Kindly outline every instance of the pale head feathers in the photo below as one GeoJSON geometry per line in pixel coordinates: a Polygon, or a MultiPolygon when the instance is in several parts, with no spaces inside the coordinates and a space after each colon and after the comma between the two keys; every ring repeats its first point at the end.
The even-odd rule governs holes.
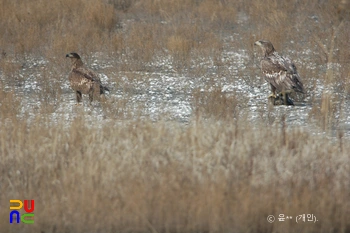
{"type": "Polygon", "coordinates": [[[270,41],[264,40],[259,40],[254,43],[254,45],[258,45],[261,49],[264,55],[264,56],[268,56],[272,54],[274,51],[275,53],[275,49],[270,41]]]}

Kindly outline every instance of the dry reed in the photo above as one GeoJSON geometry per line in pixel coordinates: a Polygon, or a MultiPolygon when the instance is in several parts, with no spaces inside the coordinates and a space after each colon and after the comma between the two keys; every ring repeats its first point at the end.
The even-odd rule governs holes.
{"type": "MultiPolygon", "coordinates": [[[[224,47],[232,46],[231,50],[246,49],[251,60],[246,69],[237,72],[241,74],[248,73],[246,83],[256,85],[253,42],[258,39],[270,39],[279,51],[285,52],[287,43],[290,50],[303,51],[310,48],[317,53],[310,59],[316,63],[317,71],[309,70],[299,61],[305,84],[313,94],[317,81],[328,84],[340,93],[324,92],[320,98],[311,93],[310,120],[326,131],[337,127],[337,114],[341,112],[340,103],[348,100],[350,94],[349,75],[349,33],[343,28],[349,28],[349,15],[337,1],[292,1],[284,3],[273,1],[156,0],[43,1],[37,0],[17,1],[1,0],[0,5],[0,78],[0,170],[0,215],[4,222],[0,226],[0,232],[200,232],[334,232],[345,233],[350,231],[349,143],[341,131],[333,141],[302,129],[289,127],[282,116],[281,125],[261,121],[253,125],[246,118],[241,105],[246,106],[248,99],[240,93],[223,93],[220,86],[192,91],[193,119],[186,125],[166,120],[154,121],[139,118],[143,110],[130,111],[132,91],[116,74],[121,71],[148,71],[154,69],[163,69],[162,65],[154,66],[154,62],[163,57],[171,57],[174,72],[186,72],[193,78],[205,76],[230,77],[230,68],[236,65],[222,58],[224,47]],[[109,71],[110,77],[125,94],[122,98],[102,104],[103,115],[111,120],[103,124],[86,119],[88,114],[82,110],[71,122],[63,118],[53,123],[47,116],[55,112],[64,100],[61,93],[69,91],[62,87],[69,65],[64,59],[64,54],[73,51],[81,53],[89,65],[92,53],[99,52],[114,65],[109,71]],[[22,69],[28,69],[28,57],[43,58],[49,63],[41,67],[34,67],[40,75],[40,92],[34,95],[40,100],[36,117],[29,119],[21,110],[25,93],[17,93],[14,87],[23,85],[27,77],[18,76],[22,69]],[[8,224],[9,199],[35,199],[35,225],[8,224]],[[294,216],[291,221],[268,223],[266,218],[269,214],[294,216]],[[295,217],[301,214],[314,214],[319,222],[295,223],[295,217]],[[226,38],[238,33],[246,39],[225,42],[226,38]],[[337,63],[342,66],[337,73],[328,63],[337,63]],[[214,66],[209,75],[208,62],[214,66]],[[5,88],[4,81],[13,88],[5,88]],[[237,21],[248,21],[242,26],[237,21]]],[[[271,117],[261,108],[261,116],[274,123],[276,116],[271,117]]],[[[140,77],[130,73],[127,78],[136,83],[140,77]]],[[[293,61],[298,55],[291,54],[293,61]]]]}

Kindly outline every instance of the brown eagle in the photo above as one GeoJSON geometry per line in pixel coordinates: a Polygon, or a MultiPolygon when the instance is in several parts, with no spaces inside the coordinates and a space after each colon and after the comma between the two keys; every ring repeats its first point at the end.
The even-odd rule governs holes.
{"type": "Polygon", "coordinates": [[[69,76],[70,85],[75,92],[76,92],[76,96],[78,104],[82,101],[82,94],[88,94],[89,96],[90,103],[95,99],[100,99],[101,96],[104,96],[105,92],[110,90],[107,87],[103,86],[99,77],[95,72],[90,69],[84,67],[84,65],[80,57],[77,53],[72,52],[67,54],[65,56],[71,58],[72,62],[72,67],[69,76]]]}
{"type": "Polygon", "coordinates": [[[282,99],[285,105],[294,105],[291,99],[287,95],[293,92],[297,92],[304,93],[304,89],[295,65],[288,57],[284,57],[278,54],[270,41],[259,40],[254,43],[254,45],[258,45],[261,49],[264,55],[264,56],[260,63],[262,72],[263,72],[266,81],[270,84],[272,92],[269,96],[269,98],[273,98],[274,101],[278,99],[282,99]]]}

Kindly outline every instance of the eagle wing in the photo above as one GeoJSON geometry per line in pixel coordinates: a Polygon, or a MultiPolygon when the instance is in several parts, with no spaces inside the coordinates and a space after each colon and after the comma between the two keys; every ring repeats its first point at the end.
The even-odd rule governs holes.
{"type": "Polygon", "coordinates": [[[98,76],[92,71],[88,69],[82,68],[84,67],[80,67],[78,68],[73,68],[69,76],[70,84],[73,89],[82,93],[83,94],[88,94],[94,92],[94,89],[96,89],[96,86],[101,86],[101,82],[98,76]]]}
{"type": "Polygon", "coordinates": [[[264,58],[261,62],[261,68],[266,80],[280,92],[283,91],[293,90],[299,92],[304,92],[302,83],[301,83],[299,74],[298,73],[296,67],[292,61],[288,58],[280,56],[277,54],[273,54],[264,58]]]}
{"type": "Polygon", "coordinates": [[[82,80],[80,81],[81,85],[85,85],[87,87],[83,89],[88,89],[92,91],[98,91],[94,93],[99,93],[104,95],[105,91],[110,91],[107,87],[103,86],[101,81],[98,75],[93,71],[89,69],[82,67],[80,67],[76,69],[71,70],[73,71],[71,72],[76,74],[74,75],[81,77],[82,80]]]}
{"type": "Polygon", "coordinates": [[[99,76],[93,71],[89,69],[87,69],[83,67],[78,67],[80,68],[74,69],[71,71],[74,72],[89,80],[93,82],[101,83],[99,76]]]}

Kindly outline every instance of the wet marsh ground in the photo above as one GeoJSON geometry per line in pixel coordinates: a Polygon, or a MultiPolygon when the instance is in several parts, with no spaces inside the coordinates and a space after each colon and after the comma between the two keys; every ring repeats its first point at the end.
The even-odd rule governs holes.
{"type": "Polygon", "coordinates": [[[314,1],[279,3],[272,1],[124,1],[56,1],[49,5],[42,1],[32,0],[22,4],[11,1],[2,1],[0,26],[4,29],[0,39],[0,172],[1,206],[0,215],[4,222],[0,227],[1,232],[347,232],[350,228],[350,156],[350,81],[349,15],[347,1],[314,1]],[[259,69],[260,50],[252,45],[258,39],[270,39],[278,52],[294,60],[306,89],[306,95],[293,95],[296,106],[270,106],[267,100],[270,90],[259,69]],[[74,92],[70,89],[67,76],[70,69],[70,60],[65,58],[65,54],[73,51],[79,53],[87,67],[99,72],[102,82],[111,90],[105,102],[88,104],[88,96],[83,96],[84,104],[77,107],[74,92]],[[8,224],[9,199],[35,199],[35,225],[8,224]],[[300,214],[312,214],[317,217],[317,223],[295,221],[300,214]],[[279,214],[294,216],[292,220],[283,222],[276,220],[279,214]],[[275,215],[275,223],[267,222],[267,215],[275,215]]]}

